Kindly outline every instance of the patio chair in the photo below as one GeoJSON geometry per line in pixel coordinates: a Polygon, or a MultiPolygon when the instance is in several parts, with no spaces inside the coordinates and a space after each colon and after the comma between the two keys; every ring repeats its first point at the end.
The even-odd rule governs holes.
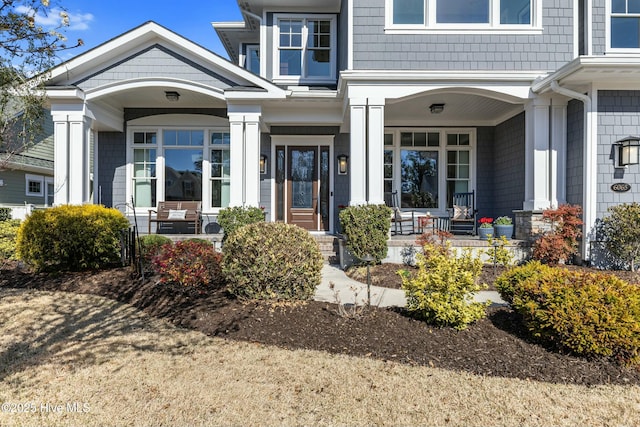
{"type": "Polygon", "coordinates": [[[452,197],[452,208],[450,209],[449,226],[449,231],[453,234],[467,234],[476,235],[477,215],[477,210],[475,206],[475,195],[474,190],[470,192],[460,193],[454,193],[452,197]]]}
{"type": "Polygon", "coordinates": [[[408,211],[404,211],[400,208],[398,191],[394,191],[392,194],[392,208],[393,212],[391,221],[394,226],[393,234],[403,234],[403,224],[405,224],[410,231],[409,235],[410,234],[415,234],[415,211],[412,210],[408,211]]]}

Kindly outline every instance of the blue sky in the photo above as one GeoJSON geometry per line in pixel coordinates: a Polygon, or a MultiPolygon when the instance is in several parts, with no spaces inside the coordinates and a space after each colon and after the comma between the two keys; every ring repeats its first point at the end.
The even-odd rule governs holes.
{"type": "Polygon", "coordinates": [[[59,4],[68,10],[71,24],[65,33],[70,43],[80,38],[86,45],[61,54],[62,59],[66,60],[113,38],[148,21],[153,21],[227,58],[226,54],[210,22],[242,21],[236,0],[155,0],[151,1],[131,0],[127,1],[121,0],[59,0],[59,4]]]}

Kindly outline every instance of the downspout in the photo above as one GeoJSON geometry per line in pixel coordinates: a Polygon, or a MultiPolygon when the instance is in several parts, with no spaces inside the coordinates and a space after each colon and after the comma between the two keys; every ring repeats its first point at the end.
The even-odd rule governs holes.
{"type": "Polygon", "coordinates": [[[581,249],[583,259],[589,259],[590,253],[590,247],[589,243],[591,238],[586,231],[592,230],[595,224],[596,208],[594,192],[596,188],[597,164],[595,162],[597,158],[597,148],[593,141],[593,135],[591,127],[591,117],[592,100],[589,96],[560,86],[556,80],[552,80],[550,86],[551,90],[556,93],[575,99],[582,101],[584,105],[584,128],[583,179],[583,206],[585,207],[583,213],[583,237],[581,249]]]}

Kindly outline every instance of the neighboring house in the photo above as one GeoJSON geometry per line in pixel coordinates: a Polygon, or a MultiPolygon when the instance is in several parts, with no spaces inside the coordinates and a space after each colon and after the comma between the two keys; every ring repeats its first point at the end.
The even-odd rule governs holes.
{"type": "Polygon", "coordinates": [[[42,133],[34,143],[23,149],[13,152],[0,152],[0,207],[11,207],[13,211],[13,217],[22,219],[34,207],[43,207],[52,206],[54,202],[54,154],[53,121],[47,110],[42,129],[42,133]]]}
{"type": "Polygon", "coordinates": [[[403,206],[446,216],[453,192],[475,191],[479,216],[513,215],[519,237],[534,232],[542,210],[565,202],[583,206],[586,236],[581,252],[588,259],[593,228],[610,206],[640,198],[640,166],[636,155],[628,166],[621,165],[617,141],[640,132],[640,12],[631,0],[297,0],[239,0],[244,22],[212,24],[228,51],[230,62],[151,21],[53,69],[47,89],[55,128],[55,203],[82,203],[90,201],[90,175],[93,171],[95,189],[93,202],[119,207],[143,221],[149,208],[168,198],[199,199],[209,221],[222,207],[240,205],[265,206],[268,220],[295,223],[315,232],[335,232],[339,205],[388,202],[391,191],[400,191],[403,206]],[[338,170],[338,156],[348,155],[346,172],[338,170]],[[631,184],[628,192],[612,192],[612,184],[631,184]],[[93,136],[95,168],[90,169],[89,152],[93,136]]]}

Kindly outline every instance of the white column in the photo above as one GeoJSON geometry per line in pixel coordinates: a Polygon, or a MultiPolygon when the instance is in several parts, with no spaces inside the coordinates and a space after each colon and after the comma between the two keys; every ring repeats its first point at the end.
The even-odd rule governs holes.
{"type": "Polygon", "coordinates": [[[368,203],[373,204],[384,204],[384,105],[385,101],[383,98],[376,99],[369,98],[368,115],[368,137],[368,199],[368,203]]]}
{"type": "Polygon", "coordinates": [[[89,135],[90,129],[88,125],[89,121],[85,116],[80,115],[69,116],[69,168],[68,172],[69,182],[69,198],[68,203],[73,204],[82,204],[89,201],[89,135]]]}
{"type": "Polygon", "coordinates": [[[366,172],[366,132],[367,134],[366,119],[367,110],[366,103],[366,99],[350,99],[350,151],[349,162],[350,188],[350,205],[361,205],[366,204],[367,199],[366,190],[367,179],[366,172]]]}
{"type": "Polygon", "coordinates": [[[229,114],[230,130],[230,199],[229,204],[231,207],[236,206],[243,206],[245,184],[244,183],[244,158],[245,154],[244,147],[244,115],[240,114],[229,114]]]}
{"type": "Polygon", "coordinates": [[[69,204],[69,151],[68,140],[69,128],[66,115],[53,115],[54,125],[54,205],[69,204]]]}
{"type": "Polygon", "coordinates": [[[52,105],[52,115],[54,123],[54,204],[58,205],[65,204],[81,204],[90,202],[90,152],[89,147],[91,130],[90,129],[91,120],[85,113],[84,104],[75,105],[52,105]]]}
{"type": "Polygon", "coordinates": [[[260,114],[247,114],[245,117],[245,161],[244,169],[245,181],[245,205],[249,206],[260,207],[260,182],[259,167],[260,145],[260,114]]]}
{"type": "Polygon", "coordinates": [[[551,183],[551,204],[555,207],[566,202],[566,162],[567,140],[567,102],[565,97],[560,99],[555,97],[552,101],[551,116],[551,158],[550,162],[552,176],[551,183]]]}
{"type": "Polygon", "coordinates": [[[550,190],[550,147],[549,110],[550,100],[545,98],[536,98],[526,107],[525,114],[525,160],[525,199],[522,209],[531,211],[548,209],[551,205],[550,190]]]}

